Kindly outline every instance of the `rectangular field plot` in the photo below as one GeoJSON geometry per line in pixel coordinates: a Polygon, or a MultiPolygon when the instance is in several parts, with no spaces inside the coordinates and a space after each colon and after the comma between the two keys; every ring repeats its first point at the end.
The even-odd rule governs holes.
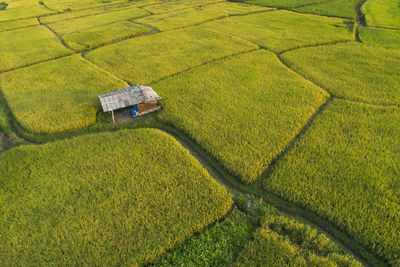
{"type": "Polygon", "coordinates": [[[64,34],[80,31],[87,29],[93,28],[104,25],[119,21],[127,20],[144,16],[149,15],[149,13],[141,9],[137,8],[131,8],[122,10],[84,17],[68,20],[61,21],[48,24],[49,27],[59,34],[63,35],[64,34]]]}
{"type": "Polygon", "coordinates": [[[1,49],[0,54],[0,71],[8,70],[50,59],[70,54],[72,51],[65,48],[52,32],[43,26],[39,26],[37,27],[33,27],[9,31],[0,32],[0,45],[1,49]]]}
{"type": "Polygon", "coordinates": [[[181,0],[177,1],[165,2],[164,3],[156,5],[145,6],[144,9],[154,14],[158,14],[162,13],[169,12],[176,10],[186,9],[192,7],[206,5],[219,2],[225,2],[222,0],[193,0],[189,1],[185,0],[181,0]]]}
{"type": "Polygon", "coordinates": [[[369,47],[354,43],[355,44],[342,44],[300,49],[284,53],[282,56],[285,62],[291,67],[303,75],[307,77],[326,89],[332,94],[339,97],[354,100],[382,104],[400,104],[400,51],[374,47],[369,47]]]}
{"type": "Polygon", "coordinates": [[[329,1],[325,1],[318,4],[296,8],[292,9],[303,13],[309,13],[321,15],[334,16],[347,18],[352,19],[356,16],[355,7],[360,1],[358,0],[333,0],[329,1]]]}
{"type": "Polygon", "coordinates": [[[398,0],[367,0],[362,7],[362,11],[365,15],[367,25],[394,28],[400,29],[400,6],[398,0]]]}
{"type": "Polygon", "coordinates": [[[244,14],[256,12],[272,10],[272,9],[254,6],[249,6],[233,3],[218,3],[220,4],[207,5],[191,9],[187,9],[170,13],[152,16],[147,17],[136,20],[137,22],[148,24],[158,28],[162,31],[170,30],[192,25],[196,25],[204,22],[219,18],[223,18],[232,15],[244,14]]]}
{"type": "Polygon", "coordinates": [[[316,119],[302,138],[294,145],[293,149],[277,162],[273,169],[271,176],[264,181],[266,189],[312,210],[334,222],[352,236],[376,253],[396,266],[395,261],[400,259],[400,201],[400,182],[399,178],[400,168],[400,109],[396,107],[380,107],[349,102],[342,100],[334,100],[316,119]]]}
{"type": "Polygon", "coordinates": [[[263,220],[262,225],[254,234],[254,238],[240,254],[237,260],[232,266],[237,267],[260,266],[346,266],[359,267],[364,266],[351,255],[342,250],[337,244],[326,235],[316,228],[284,215],[269,207],[269,211],[263,220]]]}
{"type": "Polygon", "coordinates": [[[77,18],[95,15],[116,11],[129,8],[133,6],[133,4],[123,3],[119,5],[109,5],[91,8],[89,9],[85,9],[74,11],[65,12],[60,14],[57,14],[40,18],[41,22],[46,24],[54,22],[57,22],[65,20],[69,20],[77,18]]]}
{"type": "Polygon", "coordinates": [[[281,63],[273,53],[264,51],[256,51],[211,63],[161,81],[152,85],[162,98],[163,111],[159,115],[160,119],[181,129],[219,160],[233,173],[241,178],[243,182],[249,183],[257,179],[267,168],[271,162],[287,145],[328,97],[326,93],[316,86],[290,71],[281,63]]]}
{"type": "Polygon", "coordinates": [[[66,11],[77,10],[94,8],[102,6],[106,6],[110,5],[111,6],[120,3],[124,3],[127,1],[123,0],[82,0],[78,1],[74,0],[43,0],[45,3],[49,8],[57,10],[61,12],[66,11]]]}
{"type": "Polygon", "coordinates": [[[280,52],[285,50],[308,45],[314,45],[331,42],[349,40],[353,39],[351,32],[347,28],[343,19],[323,17],[319,16],[300,14],[288,11],[277,11],[241,16],[232,17],[203,24],[199,27],[240,37],[258,44],[276,52],[280,52]]]}
{"type": "Polygon", "coordinates": [[[82,50],[92,48],[114,41],[120,40],[142,34],[152,31],[152,29],[132,22],[126,21],[118,22],[111,24],[90,29],[79,32],[63,35],[63,39],[68,45],[74,49],[78,50],[82,50]]]}
{"type": "Polygon", "coordinates": [[[8,103],[14,115],[20,124],[28,130],[35,133],[50,134],[70,130],[74,130],[91,125],[96,122],[96,113],[99,109],[98,95],[110,91],[126,87],[127,85],[121,81],[115,79],[84,60],[78,55],[72,56],[40,64],[11,72],[2,74],[1,84],[1,88],[8,103]]]}
{"type": "Polygon", "coordinates": [[[135,130],[82,136],[77,138],[41,145],[21,146],[2,153],[0,164],[0,228],[3,238],[0,239],[0,252],[2,264],[24,266],[35,264],[39,266],[47,265],[56,266],[62,263],[69,266],[143,266],[225,215],[234,203],[224,187],[216,182],[190,153],[171,137],[161,131],[148,129],[135,130]]]}
{"type": "Polygon", "coordinates": [[[0,10],[0,22],[2,21],[15,20],[50,14],[56,14],[57,12],[46,8],[42,5],[38,3],[40,1],[24,0],[12,1],[4,0],[0,2],[4,2],[8,5],[5,10],[0,10]]]}
{"type": "Polygon", "coordinates": [[[208,31],[196,29],[185,29],[183,30],[174,31],[141,37],[125,41],[98,49],[88,53],[86,58],[120,77],[134,84],[148,84],[162,78],[185,70],[211,60],[233,54],[256,49],[256,46],[246,41],[208,31]]]}
{"type": "Polygon", "coordinates": [[[37,19],[31,18],[29,19],[25,19],[12,21],[0,22],[0,32],[3,31],[15,29],[29,26],[38,25],[39,25],[39,23],[37,19]]]}
{"type": "Polygon", "coordinates": [[[249,0],[251,1],[247,1],[244,3],[250,4],[264,6],[270,7],[285,8],[290,8],[303,6],[313,4],[318,4],[318,3],[326,1],[327,0],[249,0]]]}
{"type": "Polygon", "coordinates": [[[371,46],[376,46],[380,47],[396,49],[400,49],[400,30],[385,29],[365,27],[361,27],[360,29],[359,27],[359,37],[364,44],[371,46]]]}

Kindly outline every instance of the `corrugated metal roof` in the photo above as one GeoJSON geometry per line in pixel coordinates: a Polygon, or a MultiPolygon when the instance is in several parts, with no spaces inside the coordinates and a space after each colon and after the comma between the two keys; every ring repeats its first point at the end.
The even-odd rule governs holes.
{"type": "Polygon", "coordinates": [[[150,87],[146,86],[134,86],[122,89],[101,95],[97,96],[99,97],[104,113],[109,111],[123,108],[151,101],[157,100],[162,98],[150,87]]]}

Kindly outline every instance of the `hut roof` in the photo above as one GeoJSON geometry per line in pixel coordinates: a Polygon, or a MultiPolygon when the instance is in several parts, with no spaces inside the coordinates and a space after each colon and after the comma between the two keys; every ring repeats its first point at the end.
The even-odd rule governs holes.
{"type": "Polygon", "coordinates": [[[98,96],[100,100],[104,113],[105,112],[139,104],[160,99],[162,98],[150,87],[146,86],[133,86],[126,88],[115,91],[98,96]]]}

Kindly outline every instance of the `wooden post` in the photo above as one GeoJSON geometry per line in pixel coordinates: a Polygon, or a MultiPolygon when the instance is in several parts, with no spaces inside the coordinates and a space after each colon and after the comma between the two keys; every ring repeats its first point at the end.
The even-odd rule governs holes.
{"type": "Polygon", "coordinates": [[[112,111],[111,109],[112,117],[113,124],[115,124],[115,121],[113,109],[112,111]]]}

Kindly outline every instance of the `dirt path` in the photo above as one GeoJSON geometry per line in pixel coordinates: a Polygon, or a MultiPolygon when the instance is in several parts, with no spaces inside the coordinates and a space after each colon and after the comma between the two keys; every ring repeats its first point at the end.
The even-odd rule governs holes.
{"type": "Polygon", "coordinates": [[[7,135],[1,131],[0,132],[0,153],[9,148],[11,144],[10,145],[10,141],[7,135]]]}
{"type": "MultiPolygon", "coordinates": [[[[309,216],[310,212],[298,207],[293,204],[282,199],[277,196],[272,196],[280,201],[279,205],[274,205],[277,203],[272,203],[268,200],[264,200],[265,203],[274,207],[281,212],[289,216],[294,217],[318,229],[329,237],[350,253],[365,266],[384,266],[385,264],[378,258],[368,251],[363,248],[364,254],[358,250],[363,247],[355,242],[343,232],[335,227],[331,223],[327,223],[323,220],[319,220],[309,216]],[[368,258],[373,259],[374,263],[370,262],[364,255],[369,253],[368,258]]],[[[188,150],[210,174],[213,177],[221,184],[227,187],[228,191],[236,195],[245,194],[254,194],[251,189],[247,190],[243,190],[231,183],[229,179],[216,168],[214,166],[207,157],[203,156],[194,146],[179,134],[174,133],[174,132],[162,127],[155,127],[171,136],[188,150]]],[[[265,196],[254,193],[262,198],[265,196]]],[[[266,194],[270,194],[267,191],[266,194]]]]}

